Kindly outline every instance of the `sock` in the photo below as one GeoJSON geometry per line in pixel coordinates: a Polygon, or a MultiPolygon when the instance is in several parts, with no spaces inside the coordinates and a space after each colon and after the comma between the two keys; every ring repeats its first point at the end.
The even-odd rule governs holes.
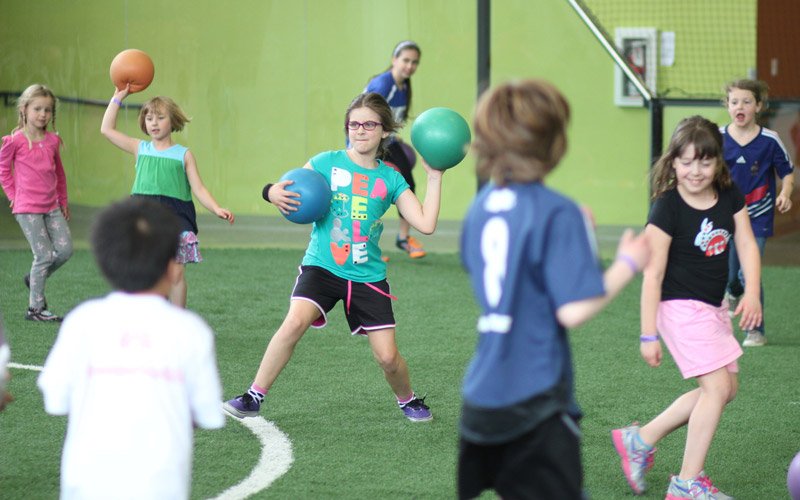
{"type": "Polygon", "coordinates": [[[648,450],[646,451],[652,451],[653,449],[653,447],[645,443],[637,432],[636,437],[638,442],[642,445],[648,450]]]}
{"type": "Polygon", "coordinates": [[[396,396],[398,403],[401,407],[413,400],[416,397],[413,391],[412,392],[411,396],[405,399],[402,399],[396,396]]]}
{"type": "Polygon", "coordinates": [[[248,391],[248,395],[249,393],[253,398],[255,400],[259,403],[263,403],[265,397],[268,391],[261,388],[254,383],[248,391]]]}

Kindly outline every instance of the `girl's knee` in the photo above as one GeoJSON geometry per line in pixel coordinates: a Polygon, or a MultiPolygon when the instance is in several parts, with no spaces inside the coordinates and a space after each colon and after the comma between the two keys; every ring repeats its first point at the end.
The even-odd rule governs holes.
{"type": "Polygon", "coordinates": [[[310,326],[310,322],[301,316],[292,314],[289,314],[284,320],[280,327],[273,337],[280,339],[284,342],[288,342],[295,343],[299,341],[310,326]]]}
{"type": "Polygon", "coordinates": [[[70,244],[56,248],[55,255],[55,260],[58,264],[62,264],[69,260],[72,256],[74,252],[74,247],[70,244]]]}
{"type": "Polygon", "coordinates": [[[393,373],[397,371],[404,361],[398,350],[396,348],[377,352],[374,352],[374,356],[383,371],[393,373]]]}
{"type": "Polygon", "coordinates": [[[731,377],[731,382],[728,396],[727,403],[729,403],[734,400],[738,393],[738,382],[736,377],[733,373],[731,377]]]}

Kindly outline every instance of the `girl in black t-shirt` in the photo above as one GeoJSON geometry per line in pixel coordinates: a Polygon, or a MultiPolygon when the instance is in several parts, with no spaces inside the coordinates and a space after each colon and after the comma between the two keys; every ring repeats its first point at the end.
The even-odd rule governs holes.
{"type": "Polygon", "coordinates": [[[743,354],[736,339],[723,297],[727,280],[729,243],[732,237],[738,250],[748,287],[736,310],[742,328],[748,330],[760,324],[762,316],[759,294],[760,258],[742,193],[732,182],[722,154],[722,139],[717,125],[698,115],[683,120],[678,124],[667,150],[653,169],[653,206],[645,229],[653,256],[644,271],[641,301],[641,355],[650,366],[659,366],[662,358],[661,335],[684,378],[695,378],[700,386],[682,395],[660,414],[642,427],[635,425],[612,431],[614,445],[622,460],[623,473],[635,493],[646,491],[644,475],[652,466],[656,443],[674,430],[688,424],[687,441],[680,473],[671,477],[667,499],[706,498],[708,493],[716,492],[714,498],[726,498],[703,472],[707,454],[724,408],[737,394],[737,360],[743,354]]]}

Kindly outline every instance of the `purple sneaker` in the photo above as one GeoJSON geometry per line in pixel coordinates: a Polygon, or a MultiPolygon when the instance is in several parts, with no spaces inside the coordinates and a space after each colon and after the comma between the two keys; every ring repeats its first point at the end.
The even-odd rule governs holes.
{"type": "Polygon", "coordinates": [[[258,415],[260,408],[260,403],[253,398],[248,392],[222,404],[224,411],[237,418],[252,417],[258,415]]]}
{"type": "Polygon", "coordinates": [[[400,406],[401,409],[406,417],[413,422],[423,422],[432,420],[433,418],[428,406],[424,404],[425,397],[421,398],[415,396],[412,400],[405,404],[400,406]]]}

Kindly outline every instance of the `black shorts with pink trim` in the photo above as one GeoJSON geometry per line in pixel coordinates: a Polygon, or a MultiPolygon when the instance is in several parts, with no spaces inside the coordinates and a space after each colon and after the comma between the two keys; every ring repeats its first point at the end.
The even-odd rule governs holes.
{"type": "Polygon", "coordinates": [[[387,280],[370,283],[355,282],[337,276],[322,267],[314,266],[300,266],[299,273],[292,294],[292,300],[305,300],[315,304],[322,314],[311,326],[321,328],[327,324],[327,313],[341,300],[344,306],[345,314],[352,334],[366,335],[368,331],[396,327],[391,301],[397,299],[391,295],[387,280]]]}

